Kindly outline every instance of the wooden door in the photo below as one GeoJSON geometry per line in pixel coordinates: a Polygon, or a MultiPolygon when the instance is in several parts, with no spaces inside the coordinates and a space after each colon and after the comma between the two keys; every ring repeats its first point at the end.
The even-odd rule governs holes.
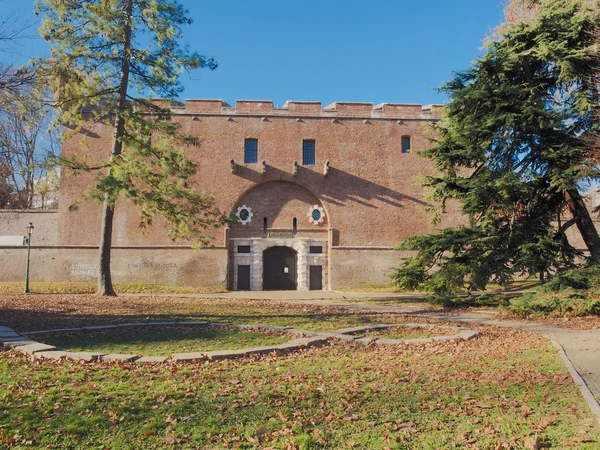
{"type": "Polygon", "coordinates": [[[237,267],[238,271],[237,290],[240,291],[251,290],[250,283],[250,265],[238,265],[237,267]]]}
{"type": "Polygon", "coordinates": [[[310,268],[309,279],[309,290],[323,290],[322,275],[322,266],[318,265],[312,266],[311,264],[310,268]]]}

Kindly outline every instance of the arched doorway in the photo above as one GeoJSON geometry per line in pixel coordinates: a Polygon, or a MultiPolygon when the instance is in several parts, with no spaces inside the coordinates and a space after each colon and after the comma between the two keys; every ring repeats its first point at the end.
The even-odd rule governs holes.
{"type": "Polygon", "coordinates": [[[293,249],[289,247],[276,246],[266,249],[263,253],[263,290],[297,290],[297,252],[293,249]]]}

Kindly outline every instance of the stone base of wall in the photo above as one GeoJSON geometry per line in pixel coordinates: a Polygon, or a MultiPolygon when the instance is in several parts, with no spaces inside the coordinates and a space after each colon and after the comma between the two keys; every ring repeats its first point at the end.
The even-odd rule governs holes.
{"type": "MultiPolygon", "coordinates": [[[[205,249],[196,251],[188,248],[169,248],[121,249],[117,248],[112,250],[112,275],[114,283],[143,283],[165,285],[220,287],[226,287],[227,258],[225,249],[205,249]]],[[[96,282],[98,250],[90,248],[35,248],[31,248],[30,281],[81,281],[96,282]]],[[[23,281],[25,274],[27,247],[11,248],[0,248],[0,281],[23,281]]]]}
{"type": "Polygon", "coordinates": [[[347,247],[333,247],[330,254],[331,264],[330,268],[331,278],[331,284],[334,290],[354,289],[364,287],[387,286],[392,284],[390,276],[394,268],[400,264],[401,260],[416,253],[408,251],[396,251],[390,248],[362,247],[351,248],[347,247]]]}
{"type": "MultiPolygon", "coordinates": [[[[218,287],[227,288],[227,252],[224,248],[195,250],[187,248],[115,248],[112,252],[112,274],[114,283],[142,283],[168,285],[218,287]]],[[[300,271],[300,267],[309,263],[323,265],[323,289],[340,290],[372,286],[391,285],[389,275],[401,260],[413,253],[371,247],[347,248],[333,247],[328,255],[325,243],[312,240],[302,241],[301,255],[306,264],[299,264],[299,291],[308,289],[306,267],[300,271]],[[308,255],[308,245],[317,243],[323,245],[324,255],[308,255]]],[[[98,250],[93,248],[31,247],[30,281],[96,281],[98,250]]],[[[0,281],[24,281],[27,252],[26,247],[11,248],[3,246],[0,250],[0,281]]],[[[271,244],[285,245],[290,243],[264,239],[255,241],[259,244],[247,258],[251,260],[271,244]]],[[[260,290],[263,284],[258,270],[253,279],[253,289],[260,290]]],[[[245,255],[232,255],[241,262],[245,255]]],[[[231,281],[235,287],[235,278],[231,281]]]]}

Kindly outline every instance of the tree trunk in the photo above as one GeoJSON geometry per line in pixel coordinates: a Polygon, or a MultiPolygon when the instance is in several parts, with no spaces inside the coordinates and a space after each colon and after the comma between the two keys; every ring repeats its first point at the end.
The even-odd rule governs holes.
{"type": "Polygon", "coordinates": [[[103,205],[103,210],[101,226],[101,238],[99,260],[98,295],[107,296],[117,296],[112,286],[111,271],[110,267],[111,261],[112,228],[114,213],[114,208],[106,193],[103,205]]]}
{"type": "MultiPolygon", "coordinates": [[[[122,150],[122,138],[124,134],[124,124],[123,113],[126,107],[131,50],[132,18],[133,0],[126,0],[125,10],[126,16],[126,20],[124,34],[124,49],[119,87],[118,102],[115,119],[113,147],[111,152],[110,163],[114,162],[116,156],[120,155],[122,150]]],[[[104,200],[99,251],[98,284],[98,295],[107,296],[116,296],[112,284],[110,264],[111,256],[112,230],[115,203],[117,195],[106,192],[104,200]]],[[[110,177],[111,173],[110,167],[107,175],[110,177]]]]}
{"type": "Polygon", "coordinates": [[[582,197],[575,187],[567,192],[566,197],[569,209],[575,220],[580,233],[590,253],[591,260],[595,263],[600,262],[600,238],[582,197]]]}

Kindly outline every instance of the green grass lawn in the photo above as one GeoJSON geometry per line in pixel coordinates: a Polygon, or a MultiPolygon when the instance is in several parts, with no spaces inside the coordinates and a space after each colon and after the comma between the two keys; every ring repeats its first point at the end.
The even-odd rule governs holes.
{"type": "Polygon", "coordinates": [[[370,330],[366,332],[359,332],[355,334],[363,334],[369,337],[396,339],[411,339],[430,338],[436,336],[450,336],[459,334],[459,330],[447,327],[437,327],[431,328],[419,327],[417,328],[397,326],[383,329],[370,330]]]}
{"type": "MultiPolygon", "coordinates": [[[[152,449],[156,448],[209,449],[231,448],[266,449],[432,449],[475,448],[486,449],[557,448],[598,449],[600,429],[552,345],[536,335],[518,330],[475,326],[482,334],[472,340],[416,346],[360,346],[347,342],[281,356],[266,356],[236,360],[182,364],[143,365],[132,363],[83,363],[33,360],[13,351],[0,351],[0,448],[111,449],[152,449]]],[[[364,323],[415,322],[415,317],[354,313],[337,308],[250,301],[186,299],[132,298],[103,299],[91,296],[55,295],[47,296],[0,296],[0,323],[23,330],[128,322],[178,317],[243,323],[291,325],[321,329],[335,329],[364,323]]]]}
{"type": "Polygon", "coordinates": [[[173,353],[212,351],[229,349],[234,350],[245,348],[280,344],[291,340],[293,336],[286,333],[263,332],[256,330],[244,330],[216,327],[205,328],[196,326],[164,327],[154,326],[150,327],[137,327],[87,332],[59,333],[44,335],[35,335],[34,340],[55,346],[59,349],[73,352],[90,351],[95,352],[132,354],[148,356],[168,356],[173,353]]]}

